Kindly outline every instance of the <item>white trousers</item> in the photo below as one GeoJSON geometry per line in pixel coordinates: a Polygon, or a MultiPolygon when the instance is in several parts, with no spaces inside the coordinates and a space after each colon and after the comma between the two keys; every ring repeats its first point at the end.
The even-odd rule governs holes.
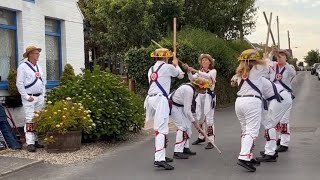
{"type": "MultiPolygon", "coordinates": [[[[212,101],[211,95],[207,94],[198,94],[197,98],[196,99],[196,117],[199,121],[199,123],[202,129],[206,132],[208,136],[211,141],[214,141],[215,135],[214,118],[215,108],[212,108],[212,104],[211,106],[212,101]]],[[[198,138],[200,139],[204,139],[204,137],[200,132],[198,138]]],[[[214,101],[216,106],[216,97],[212,100],[214,101]]]]}
{"type": "Polygon", "coordinates": [[[236,100],[235,104],[235,108],[236,114],[240,122],[242,131],[241,142],[241,150],[238,159],[249,161],[252,159],[253,153],[252,155],[252,151],[254,144],[254,140],[258,137],[261,120],[262,110],[262,102],[260,99],[253,97],[238,97],[236,100]]]}
{"type": "MultiPolygon", "coordinates": [[[[33,122],[32,120],[34,116],[34,112],[42,109],[44,105],[44,96],[42,95],[38,96],[33,96],[34,100],[31,102],[28,101],[23,98],[22,97],[22,102],[25,114],[25,122],[27,123],[31,123],[33,122]]],[[[25,132],[26,142],[28,145],[33,144],[38,140],[37,136],[35,132],[27,132],[26,127],[26,123],[25,125],[24,130],[25,132]]]]}
{"type": "Polygon", "coordinates": [[[154,120],[155,141],[155,161],[165,161],[166,153],[166,149],[167,139],[166,137],[169,131],[168,122],[169,124],[169,106],[167,98],[161,94],[156,95],[158,96],[147,97],[145,101],[146,115],[146,120],[154,120]]]}
{"type": "Polygon", "coordinates": [[[290,124],[289,126],[290,115],[292,107],[292,102],[289,108],[288,108],[283,117],[280,121],[281,130],[280,131],[280,140],[281,138],[280,144],[283,146],[289,147],[287,146],[289,146],[290,138],[290,124]]]}
{"type": "Polygon", "coordinates": [[[283,118],[285,114],[292,105],[292,101],[290,92],[284,91],[280,93],[280,96],[284,99],[279,102],[275,99],[269,102],[268,111],[264,111],[263,116],[262,124],[264,125],[265,129],[265,136],[267,140],[265,146],[265,154],[269,155],[273,155],[275,154],[276,146],[276,142],[277,138],[276,133],[276,126],[283,118]]]}
{"type": "Polygon", "coordinates": [[[178,107],[174,105],[173,105],[171,113],[171,117],[177,128],[176,138],[175,149],[174,147],[174,152],[183,152],[184,147],[185,148],[189,148],[189,138],[191,137],[192,133],[192,124],[190,120],[187,117],[184,112],[184,108],[182,107],[178,107]]]}

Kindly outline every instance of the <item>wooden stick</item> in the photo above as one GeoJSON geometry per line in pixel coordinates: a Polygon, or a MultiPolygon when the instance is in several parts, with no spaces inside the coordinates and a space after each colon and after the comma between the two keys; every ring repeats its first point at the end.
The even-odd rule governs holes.
{"type": "MultiPolygon", "coordinates": [[[[272,30],[270,28],[270,32],[273,43],[273,45],[276,45],[275,41],[272,30]]],[[[269,23],[265,12],[263,12],[267,26],[269,26],[269,23]]]]}
{"type": "Polygon", "coordinates": [[[272,12],[271,14],[270,12],[270,17],[268,25],[267,38],[265,48],[265,52],[267,52],[268,45],[269,39],[269,35],[271,28],[272,12]]]}
{"type": "Polygon", "coordinates": [[[164,48],[162,46],[155,41],[153,40],[151,40],[154,44],[161,48],[164,48]]]}
{"type": "Polygon", "coordinates": [[[208,135],[206,134],[202,128],[200,128],[201,133],[202,131],[202,135],[204,135],[204,136],[209,142],[213,144],[214,148],[215,147],[219,154],[223,153],[221,151],[217,146],[214,141],[209,139],[208,135]]]}
{"type": "Polygon", "coordinates": [[[173,48],[174,54],[173,55],[173,59],[176,59],[176,52],[177,54],[176,45],[176,18],[174,18],[173,21],[173,48]]]}

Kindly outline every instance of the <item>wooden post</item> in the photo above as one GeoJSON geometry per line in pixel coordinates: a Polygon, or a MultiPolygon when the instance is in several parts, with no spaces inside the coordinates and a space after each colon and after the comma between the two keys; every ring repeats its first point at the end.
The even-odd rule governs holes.
{"type": "Polygon", "coordinates": [[[176,52],[177,54],[176,47],[176,18],[174,18],[173,21],[173,50],[174,52],[173,59],[176,59],[176,52]]]}
{"type": "Polygon", "coordinates": [[[278,49],[280,49],[280,41],[279,28],[279,19],[277,15],[277,28],[278,42],[278,49]]]}
{"type": "MultiPolygon", "coordinates": [[[[273,34],[272,30],[270,28],[270,33],[272,38],[273,44],[274,45],[276,45],[273,34]]],[[[269,23],[265,12],[263,12],[267,26],[269,26],[269,23]]]]}
{"type": "Polygon", "coordinates": [[[272,13],[270,13],[270,18],[268,23],[268,27],[267,38],[265,48],[265,52],[268,52],[267,49],[268,51],[267,47],[268,49],[269,36],[270,30],[271,32],[271,27],[272,13]]]}

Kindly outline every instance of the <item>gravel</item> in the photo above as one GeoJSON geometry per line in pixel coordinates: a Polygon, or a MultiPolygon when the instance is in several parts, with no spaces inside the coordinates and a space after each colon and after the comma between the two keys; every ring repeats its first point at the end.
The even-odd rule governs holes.
{"type": "Polygon", "coordinates": [[[37,160],[43,160],[43,161],[51,164],[72,165],[72,164],[85,162],[94,158],[104,153],[115,150],[118,146],[130,143],[132,143],[144,140],[147,136],[153,135],[150,130],[144,131],[137,133],[133,133],[129,135],[127,141],[113,143],[109,142],[101,142],[82,144],[81,149],[77,151],[73,152],[65,153],[47,153],[45,149],[37,149],[36,153],[31,153],[26,150],[26,147],[23,148],[23,150],[14,150],[8,149],[0,152],[0,156],[13,157],[21,158],[25,158],[37,160]]]}

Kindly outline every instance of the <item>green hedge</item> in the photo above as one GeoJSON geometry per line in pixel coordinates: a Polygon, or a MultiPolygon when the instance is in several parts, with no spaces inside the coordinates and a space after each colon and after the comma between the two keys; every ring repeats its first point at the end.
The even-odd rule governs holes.
{"type": "MultiPolygon", "coordinates": [[[[218,101],[218,106],[226,106],[235,101],[236,89],[230,87],[229,83],[231,78],[234,74],[237,66],[238,65],[237,58],[242,51],[252,47],[247,43],[239,40],[231,41],[226,41],[209,32],[199,29],[186,29],[177,33],[177,57],[185,63],[199,70],[198,56],[202,53],[207,53],[211,55],[215,58],[215,67],[217,70],[217,79],[216,90],[218,101]]],[[[149,68],[156,62],[150,57],[150,53],[159,47],[152,45],[148,46],[150,47],[137,49],[135,48],[130,50],[126,53],[125,60],[128,70],[129,76],[137,81],[137,86],[138,90],[142,95],[146,95],[148,87],[147,73],[149,68]]],[[[165,38],[158,43],[172,50],[172,36],[165,38]]],[[[176,88],[181,84],[188,81],[187,74],[183,80],[173,79],[172,89],[176,88]]]]}

